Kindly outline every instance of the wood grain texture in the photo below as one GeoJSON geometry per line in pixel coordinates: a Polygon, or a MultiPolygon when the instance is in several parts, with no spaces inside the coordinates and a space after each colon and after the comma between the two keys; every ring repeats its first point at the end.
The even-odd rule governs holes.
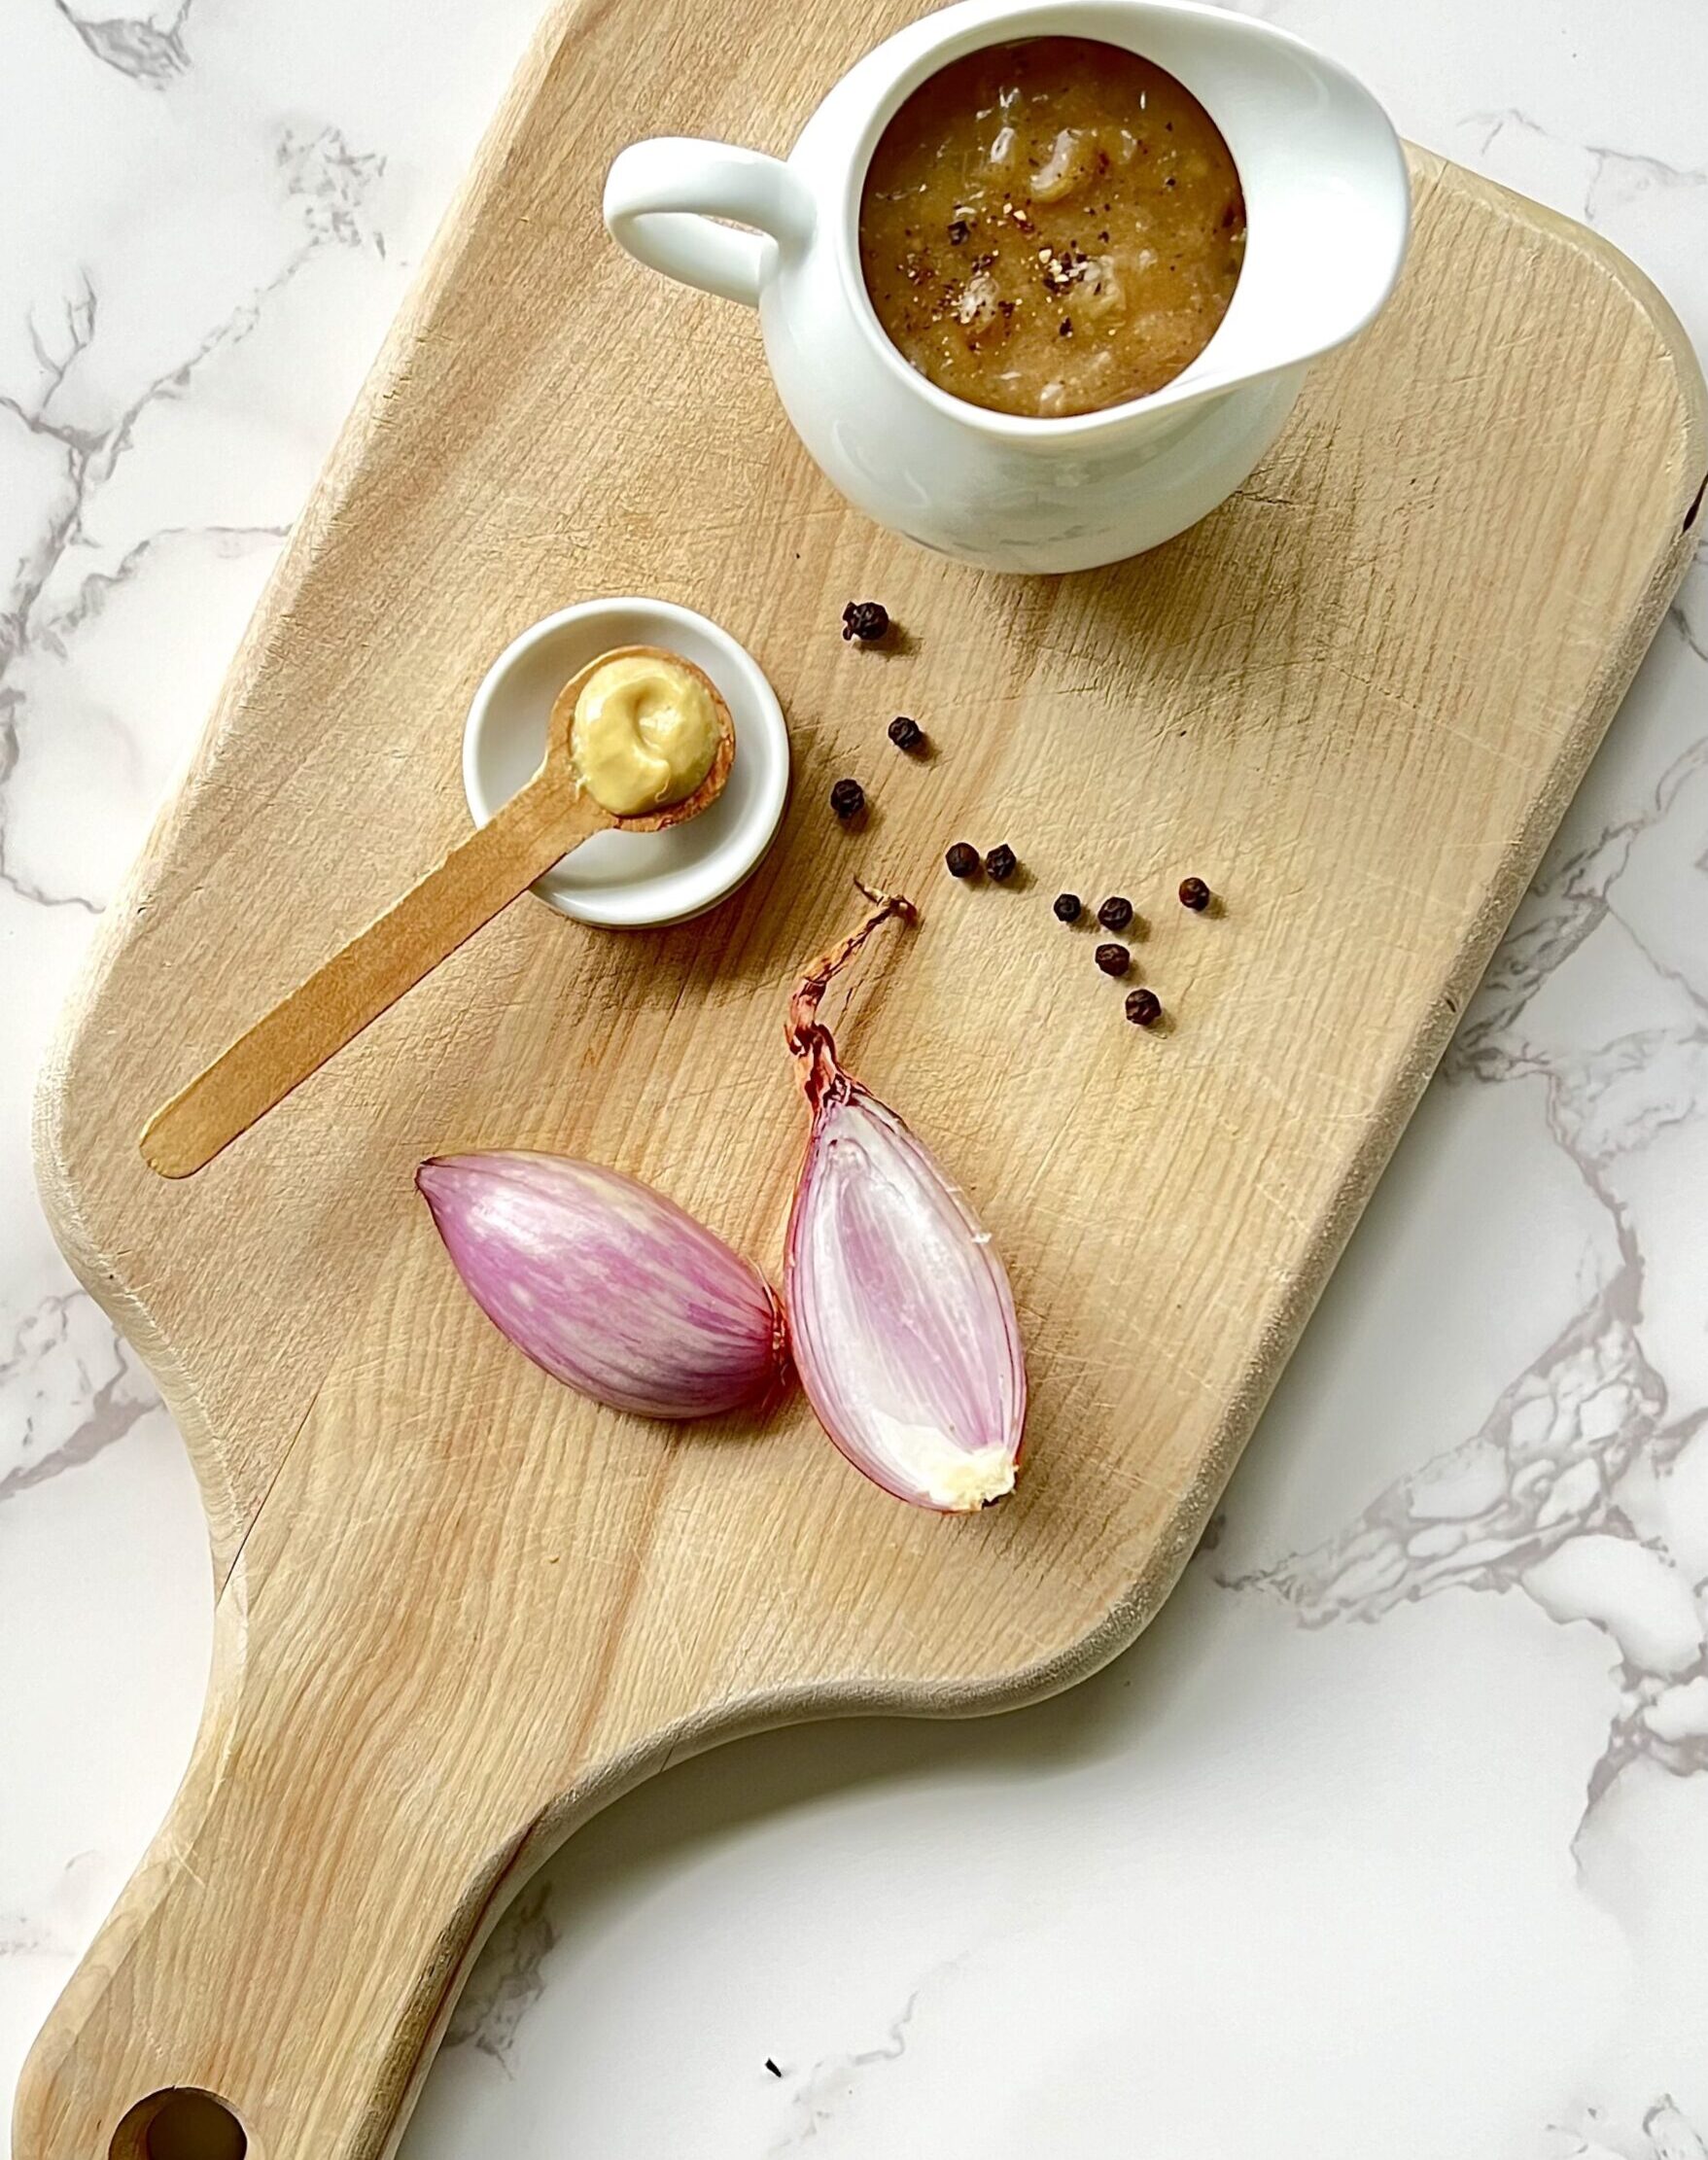
{"type": "Polygon", "coordinates": [[[1017,1703],[1071,1682],[1130,1641],[1168,1589],[1678,580],[1707,452],[1700,380],[1676,324],[1647,283],[1594,237],[1420,154],[1412,265],[1376,331],[1317,371],[1284,439],[1237,498],[1166,550],[1115,570],[1048,582],[986,577],[910,551],[842,506],[795,446],[766,386],[751,317],[649,279],[601,240],[599,180],[625,137],[679,128],[782,149],[829,81],[906,9],[711,11],[669,0],[647,27],[599,0],[560,13],[534,52],[251,629],[194,767],[109,918],[39,1097],[41,1182],[73,1264],[157,1372],[196,1460],[221,1588],[209,1711],[174,1811],[37,2045],[19,2090],[17,2160],[103,2160],[123,2110],[168,2084],[224,2093],[262,2160],[371,2160],[390,2151],[471,1955],[505,1898],[574,1823],[674,1757],[759,1725],[867,1705],[946,1716],[1017,1703]],[[846,1058],[962,1180],[1008,1261],[1028,1336],[1030,1467],[1015,1499],[967,1521],[916,1515],[860,1481],[793,1402],[771,1425],[667,1430],[586,1407],[505,1347],[461,1292],[410,1183],[420,1157],[481,1146],[557,1147],[646,1177],[753,1255],[775,1263],[804,1130],[781,1022],[796,967],[852,924],[854,873],[915,893],[926,919],[869,954],[837,1025],[846,1058]],[[575,598],[633,589],[705,609],[755,651],[791,715],[798,787],[779,844],[746,890],[700,923],[654,934],[590,932],[529,901],[508,910],[190,1184],[160,1183],[135,1149],[146,1113],[460,833],[459,724],[487,661],[526,622],[575,598]],[[1134,973],[1165,996],[1173,1032],[1147,1036],[1047,905],[1059,887],[1129,893],[1151,923],[1134,973]],[[939,868],[951,838],[1014,845],[1030,882],[962,888],[939,868]],[[836,626],[850,596],[885,599],[908,634],[891,656],[851,650],[836,626]],[[858,837],[836,828],[823,797],[842,772],[865,781],[874,810],[858,837]],[[892,714],[915,714],[937,749],[922,766],[883,742],[892,714]],[[1189,871],[1226,897],[1219,921],[1187,915],[1170,896],[1189,871]]]}
{"type": "Polygon", "coordinates": [[[193,1174],[246,1131],[506,905],[520,897],[575,844],[608,824],[595,806],[556,773],[540,772],[487,824],[462,838],[437,864],[247,1028],[150,1119],[141,1136],[141,1151],[152,1168],[170,1178],[193,1174]]]}
{"type": "Polygon", "coordinates": [[[704,672],[654,647],[625,646],[590,660],[559,692],[548,718],[546,752],[540,771],[481,827],[463,836],[435,866],[250,1026],[151,1118],[140,1136],[143,1156],[153,1169],[170,1178],[193,1174],[246,1131],[505,906],[519,898],[568,853],[600,829],[657,831],[698,814],[718,798],[733,767],[734,720],[704,672]],[[609,661],[642,656],[664,657],[695,676],[711,698],[718,728],[715,756],[704,779],[682,801],[655,813],[617,818],[580,785],[571,749],[576,699],[591,677],[609,661]]]}

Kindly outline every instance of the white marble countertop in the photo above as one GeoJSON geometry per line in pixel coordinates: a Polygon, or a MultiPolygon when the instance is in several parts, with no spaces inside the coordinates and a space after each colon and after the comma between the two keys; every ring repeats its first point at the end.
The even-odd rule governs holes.
{"type": "MultiPolygon", "coordinates": [[[[406,2160],[483,2154],[993,2160],[1262,2155],[1265,2160],[1706,2160],[1708,2106],[1708,576],[1694,571],[1177,1594],[1147,1637],[1100,1677],[1041,1710],[971,1726],[854,1724],[770,1736],[682,1767],[602,1817],[525,1893],[479,1968],[403,2145],[406,2160]]],[[[37,1059],[85,942],[194,736],[256,595],[539,11],[536,0],[8,0],[0,24],[0,2091],[163,1809],[188,1753],[209,1652],[210,1588],[192,1477],[146,1376],[62,1266],[34,1202],[26,1132],[37,1059]]],[[[1708,12],[1699,0],[1269,1],[1261,8],[1363,71],[1410,135],[1588,222],[1638,259],[1708,343],[1708,12]]]]}

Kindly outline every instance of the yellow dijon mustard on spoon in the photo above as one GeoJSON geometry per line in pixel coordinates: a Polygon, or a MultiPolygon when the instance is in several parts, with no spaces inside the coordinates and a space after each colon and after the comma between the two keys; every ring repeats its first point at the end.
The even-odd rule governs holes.
{"type": "Polygon", "coordinates": [[[615,816],[632,816],[681,801],[702,784],[711,769],[720,739],[718,716],[710,690],[697,673],[662,654],[633,653],[614,657],[594,671],[576,698],[571,732],[572,762],[582,784],[604,809],[615,816]]]}

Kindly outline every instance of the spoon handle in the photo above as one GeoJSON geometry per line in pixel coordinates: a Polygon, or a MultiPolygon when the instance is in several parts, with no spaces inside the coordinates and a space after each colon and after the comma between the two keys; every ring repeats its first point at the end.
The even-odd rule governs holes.
{"type": "Polygon", "coordinates": [[[153,1168],[166,1177],[185,1177],[201,1168],[577,844],[607,821],[590,797],[578,795],[555,773],[541,772],[402,896],[249,1028],[153,1116],[141,1135],[142,1154],[153,1168]]]}

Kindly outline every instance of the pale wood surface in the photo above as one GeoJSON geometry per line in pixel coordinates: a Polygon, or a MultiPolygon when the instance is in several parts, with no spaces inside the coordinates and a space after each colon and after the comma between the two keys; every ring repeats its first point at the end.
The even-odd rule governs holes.
{"type": "Polygon", "coordinates": [[[548,718],[546,750],[540,771],[479,829],[459,839],[436,865],[248,1028],[149,1120],[140,1138],[144,1159],[161,1175],[180,1178],[199,1170],[467,940],[592,833],[615,827],[649,833],[681,822],[716,801],[732,769],[735,746],[732,716],[704,671],[674,655],[663,655],[697,677],[712,698],[719,731],[715,757],[703,782],[682,801],[656,813],[614,817],[580,787],[572,755],[571,737],[577,695],[607,661],[660,653],[660,647],[624,646],[590,660],[559,692],[548,718]]]}
{"type": "Polygon", "coordinates": [[[462,839],[435,867],[255,1023],[150,1119],[140,1138],[143,1157],[161,1175],[178,1178],[197,1172],[505,906],[521,895],[576,843],[608,823],[588,797],[578,798],[558,774],[541,771],[485,825],[462,839]]]}
{"type": "Polygon", "coordinates": [[[761,1725],[864,1705],[957,1715],[1064,1686],[1130,1640],[1168,1590],[1670,595],[1706,457],[1700,382],[1676,325],[1643,280],[1593,237],[1420,155],[1416,249],[1400,297],[1369,337],[1319,370],[1278,449],[1234,502],[1168,549],[1118,570],[1052,582],[986,578],[909,551],[841,506],[790,439],[763,377],[751,317],[650,279],[602,242],[596,197],[609,156],[638,131],[704,131],[781,149],[830,79],[907,10],[713,12],[671,0],[638,38],[630,16],[594,2],[563,11],[536,50],[247,640],[196,765],[111,916],[40,1097],[41,1178],[73,1264],[152,1361],[195,1455],[222,1585],[210,1710],[177,1807],[35,2050],[18,2100],[17,2160],[102,2160],[123,2108],[174,2081],[225,2093],[264,2160],[371,2160],[389,2150],[473,1949],[505,1898],[575,1821],[671,1758],[761,1725]],[[926,920],[868,955],[839,1031],[847,1058],[961,1178],[1009,1263],[1028,1341],[1031,1462],[1016,1499],[968,1521],[913,1514],[856,1479],[795,1402],[769,1426],[669,1431],[587,1408],[505,1347],[461,1292],[409,1181],[421,1156],[478,1146],[560,1147],[640,1173],[774,1265],[803,1132],[781,1019],[794,969],[852,923],[854,873],[914,892],[926,920]],[[193,1181],[166,1185],[144,1167],[135,1137],[148,1111],[461,830],[457,733],[481,670],[524,623],[572,598],[644,590],[708,610],[757,653],[791,714],[798,788],[779,845],[744,892],[699,923],[650,935],[587,932],[530,901],[509,909],[193,1181]],[[1130,893],[1153,926],[1136,953],[1176,1027],[1146,1036],[1047,904],[1058,888],[1130,893]],[[953,838],[1012,843],[1031,872],[1024,889],[954,887],[939,865],[953,838]],[[904,653],[854,652],[836,627],[852,596],[883,598],[907,627],[904,653]],[[838,830],[823,798],[842,772],[864,780],[875,809],[859,836],[838,830]],[[883,741],[892,714],[914,713],[937,748],[920,766],[883,741]],[[1170,896],[1189,870],[1227,897],[1220,921],[1188,916],[1170,896]]]}

